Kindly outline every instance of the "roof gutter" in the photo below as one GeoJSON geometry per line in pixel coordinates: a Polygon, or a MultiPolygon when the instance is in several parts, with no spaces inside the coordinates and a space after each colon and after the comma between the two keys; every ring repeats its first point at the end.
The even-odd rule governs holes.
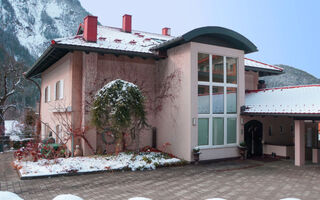
{"type": "Polygon", "coordinates": [[[284,73],[283,69],[281,72],[280,70],[266,69],[255,67],[247,66],[246,64],[245,69],[248,70],[259,72],[263,72],[277,74],[282,74],[284,73]]]}

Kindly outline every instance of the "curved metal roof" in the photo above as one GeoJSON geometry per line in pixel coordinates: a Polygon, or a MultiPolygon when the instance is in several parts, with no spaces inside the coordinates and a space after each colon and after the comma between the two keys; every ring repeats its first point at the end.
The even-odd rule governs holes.
{"type": "Polygon", "coordinates": [[[171,48],[191,41],[198,40],[198,42],[200,37],[207,37],[203,40],[200,42],[204,43],[208,42],[209,44],[208,37],[209,37],[218,40],[222,41],[237,49],[244,50],[245,53],[249,53],[258,51],[257,47],[249,40],[247,38],[240,34],[232,30],[226,28],[215,26],[208,26],[204,27],[201,27],[190,31],[186,33],[179,37],[177,37],[173,39],[160,44],[150,49],[153,50],[162,50],[171,48]]]}

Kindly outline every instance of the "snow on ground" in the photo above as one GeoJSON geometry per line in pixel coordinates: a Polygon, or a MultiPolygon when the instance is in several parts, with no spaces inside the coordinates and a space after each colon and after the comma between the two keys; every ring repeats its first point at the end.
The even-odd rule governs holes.
{"type": "Polygon", "coordinates": [[[24,200],[21,198],[16,194],[11,192],[5,191],[0,191],[0,199],[3,200],[24,200]]]}
{"type": "Polygon", "coordinates": [[[152,199],[141,197],[134,197],[132,198],[127,199],[129,200],[152,200],[152,199]]]}
{"type": "Polygon", "coordinates": [[[83,200],[83,199],[77,196],[69,194],[64,194],[56,196],[53,200],[83,200]]]}
{"type": "Polygon", "coordinates": [[[301,199],[293,198],[286,198],[282,199],[279,200],[299,200],[301,199]]]}
{"type": "Polygon", "coordinates": [[[205,200],[224,200],[226,199],[218,198],[212,198],[208,199],[205,200]]]}
{"type": "Polygon", "coordinates": [[[147,153],[140,153],[139,155],[135,155],[131,153],[121,153],[116,156],[102,156],[82,157],[64,158],[60,158],[53,160],[41,159],[37,162],[25,161],[14,161],[22,177],[31,177],[64,174],[75,172],[92,172],[112,170],[120,170],[129,169],[133,171],[138,170],[148,169],[149,170],[156,169],[156,167],[161,166],[180,163],[181,159],[166,157],[163,153],[153,152],[147,153]]]}
{"type": "Polygon", "coordinates": [[[13,141],[22,141],[21,137],[19,136],[22,136],[22,130],[21,132],[22,126],[18,121],[14,120],[5,120],[5,134],[6,136],[10,136],[10,140],[13,141]]]}

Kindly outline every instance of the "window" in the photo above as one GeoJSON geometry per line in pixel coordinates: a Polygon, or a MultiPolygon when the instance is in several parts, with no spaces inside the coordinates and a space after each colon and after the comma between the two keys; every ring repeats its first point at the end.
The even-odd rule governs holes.
{"type": "Polygon", "coordinates": [[[212,55],[212,82],[216,82],[223,83],[224,77],[224,72],[223,57],[221,56],[212,55]]]}
{"type": "Polygon", "coordinates": [[[198,88],[198,112],[202,114],[209,114],[210,112],[210,101],[209,86],[203,86],[199,85],[198,88]]]}
{"type": "Polygon", "coordinates": [[[56,82],[55,87],[55,100],[63,99],[63,80],[60,80],[56,82]]]}
{"type": "Polygon", "coordinates": [[[209,119],[207,118],[199,118],[198,121],[198,141],[199,145],[206,145],[210,144],[208,143],[209,137],[208,138],[209,134],[209,119]]]}
{"type": "Polygon", "coordinates": [[[198,146],[220,146],[233,144],[233,145],[237,143],[237,114],[238,116],[237,107],[237,73],[238,59],[224,56],[213,55],[202,53],[198,53],[198,146]]]}
{"type": "Polygon", "coordinates": [[[44,97],[45,103],[49,102],[50,100],[50,86],[47,86],[45,89],[44,93],[44,97]]]}
{"type": "Polygon", "coordinates": [[[272,126],[270,124],[268,132],[270,137],[271,135],[272,137],[272,126]]]}
{"type": "Polygon", "coordinates": [[[236,136],[237,124],[237,118],[228,118],[227,121],[227,144],[232,144],[236,143],[236,138],[237,134],[236,136]]]}
{"type": "Polygon", "coordinates": [[[280,125],[280,134],[284,134],[283,126],[280,125]]]}
{"type": "Polygon", "coordinates": [[[208,83],[209,79],[209,55],[207,54],[201,54],[201,52],[198,56],[198,80],[201,81],[207,81],[208,83]]]}
{"type": "Polygon", "coordinates": [[[213,118],[212,125],[212,133],[213,135],[212,140],[212,144],[215,145],[223,145],[224,143],[224,118],[213,118]]]}

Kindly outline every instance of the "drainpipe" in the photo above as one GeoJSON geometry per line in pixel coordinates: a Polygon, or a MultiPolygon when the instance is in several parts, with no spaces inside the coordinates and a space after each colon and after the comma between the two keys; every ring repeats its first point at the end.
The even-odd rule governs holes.
{"type": "Polygon", "coordinates": [[[74,135],[72,132],[72,142],[71,140],[72,145],[71,143],[72,148],[71,149],[72,157],[74,157],[74,135]]]}
{"type": "Polygon", "coordinates": [[[39,91],[40,96],[39,103],[39,108],[38,112],[39,114],[37,122],[36,133],[37,136],[36,141],[38,142],[40,138],[41,128],[41,99],[42,97],[41,92],[41,88],[39,84],[34,80],[30,78],[27,78],[26,76],[26,72],[24,72],[23,75],[25,79],[30,81],[35,84],[39,91]]]}

